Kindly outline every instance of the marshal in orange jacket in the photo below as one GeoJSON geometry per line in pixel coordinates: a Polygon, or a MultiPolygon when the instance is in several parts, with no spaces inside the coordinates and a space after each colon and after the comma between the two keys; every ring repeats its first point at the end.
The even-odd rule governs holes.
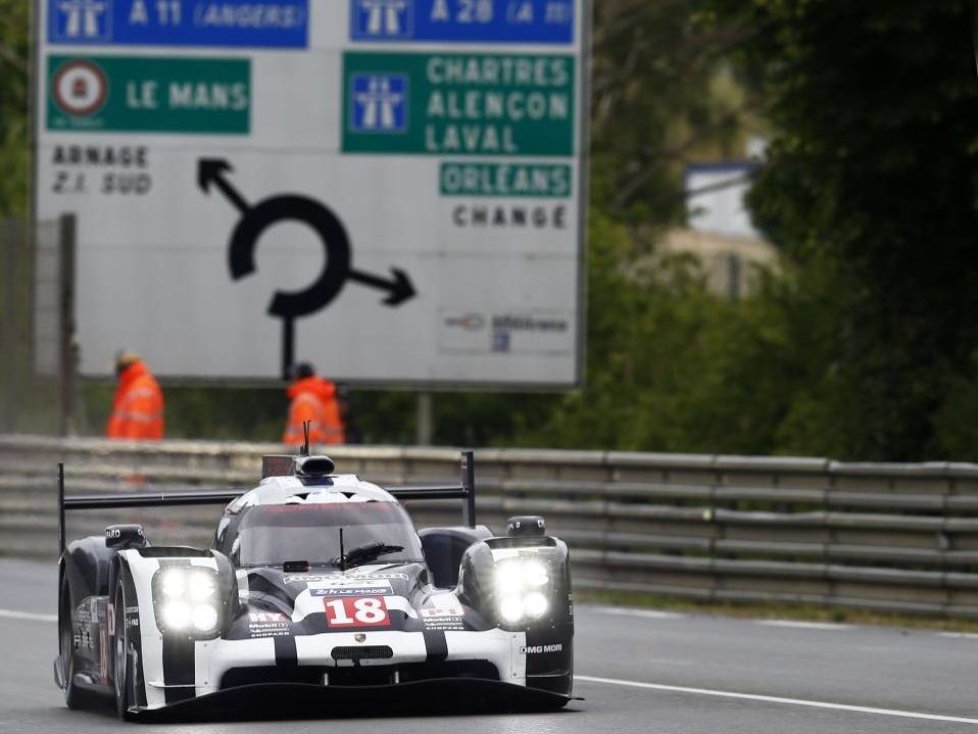
{"type": "Polygon", "coordinates": [[[143,362],[137,359],[125,366],[119,374],[119,380],[106,430],[107,437],[113,439],[142,440],[162,439],[164,428],[164,403],[162,391],[158,383],[143,362]]]}
{"type": "Polygon", "coordinates": [[[310,444],[341,444],[345,442],[344,430],[334,384],[330,380],[312,375],[295,380],[287,389],[287,394],[290,400],[288,419],[283,438],[283,444],[302,445],[304,441],[303,422],[310,421],[309,438],[310,444]]]}

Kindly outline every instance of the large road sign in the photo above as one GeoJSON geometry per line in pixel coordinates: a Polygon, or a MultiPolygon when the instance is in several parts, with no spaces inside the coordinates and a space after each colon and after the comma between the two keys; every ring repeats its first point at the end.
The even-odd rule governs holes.
{"type": "Polygon", "coordinates": [[[429,385],[572,386],[581,380],[581,298],[586,145],[587,0],[37,0],[35,212],[39,220],[74,211],[78,215],[76,311],[82,375],[105,376],[112,355],[121,345],[139,350],[163,378],[277,380],[291,363],[307,359],[332,378],[361,382],[429,385]]]}

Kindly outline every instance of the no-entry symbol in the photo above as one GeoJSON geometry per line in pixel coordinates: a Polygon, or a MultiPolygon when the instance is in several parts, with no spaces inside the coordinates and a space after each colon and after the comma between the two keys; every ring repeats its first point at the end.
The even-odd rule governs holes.
{"type": "Polygon", "coordinates": [[[415,290],[409,277],[403,270],[392,267],[390,279],[355,270],[352,266],[351,244],[345,228],[337,216],[326,206],[313,198],[297,194],[282,194],[267,198],[251,206],[224,176],[234,169],[224,159],[198,159],[198,186],[208,194],[213,183],[242,215],[231,235],[228,256],[229,269],[233,279],[238,280],[256,271],[255,250],[260,236],[271,225],[287,221],[304,223],[316,232],[327,254],[324,269],[308,287],[296,292],[276,291],[267,312],[283,320],[282,373],[284,379],[294,360],[294,320],[315,313],[329,305],[339,294],[348,280],[388,292],[382,303],[388,306],[398,306],[414,296],[415,290]]]}

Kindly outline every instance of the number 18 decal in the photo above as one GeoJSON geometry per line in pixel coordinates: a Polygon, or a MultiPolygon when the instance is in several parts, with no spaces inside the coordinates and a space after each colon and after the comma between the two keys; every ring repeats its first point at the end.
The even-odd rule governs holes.
{"type": "Polygon", "coordinates": [[[323,598],[328,626],[333,627],[389,626],[390,619],[382,596],[353,598],[347,597],[331,597],[323,598]]]}

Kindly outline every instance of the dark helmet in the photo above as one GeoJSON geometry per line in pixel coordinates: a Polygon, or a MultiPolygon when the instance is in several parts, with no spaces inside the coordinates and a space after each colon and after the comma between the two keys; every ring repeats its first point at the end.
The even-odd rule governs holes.
{"type": "Polygon", "coordinates": [[[300,362],[293,365],[290,369],[289,373],[292,380],[304,379],[315,375],[315,369],[311,363],[307,362],[300,362]]]}

